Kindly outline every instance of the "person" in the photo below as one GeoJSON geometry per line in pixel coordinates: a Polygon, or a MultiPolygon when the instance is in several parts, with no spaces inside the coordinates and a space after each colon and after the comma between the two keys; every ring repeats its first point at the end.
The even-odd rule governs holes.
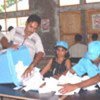
{"type": "Polygon", "coordinates": [[[97,41],[99,37],[97,33],[93,33],[92,35],[88,37],[88,42],[97,41]]]}
{"type": "Polygon", "coordinates": [[[79,58],[83,57],[84,54],[87,50],[87,45],[81,43],[82,41],[82,35],[80,34],[76,34],[74,39],[75,41],[75,45],[74,43],[71,47],[70,45],[69,51],[71,59],[72,58],[79,58]]]}
{"type": "Polygon", "coordinates": [[[55,51],[55,56],[49,60],[46,66],[42,68],[44,69],[41,70],[41,75],[43,75],[45,77],[51,77],[51,76],[58,79],[62,74],[66,74],[66,73],[71,67],[71,63],[67,55],[68,53],[68,43],[64,41],[57,41],[57,42],[54,49],[55,51]]]}
{"type": "Polygon", "coordinates": [[[44,50],[42,42],[40,37],[36,32],[38,28],[41,23],[41,19],[38,15],[34,14],[33,14],[29,16],[26,22],[26,26],[24,27],[17,27],[13,29],[9,32],[9,35],[11,35],[9,40],[14,42],[13,43],[13,44],[8,47],[10,47],[17,48],[22,45],[24,45],[29,48],[30,54],[33,59],[32,63],[31,63],[27,69],[25,71],[22,76],[24,78],[25,78],[31,75],[31,73],[35,66],[37,66],[39,62],[40,62],[44,55],[44,50]]]}
{"type": "Polygon", "coordinates": [[[93,35],[92,33],[91,39],[92,37],[92,41],[94,41],[98,40],[98,35],[99,34],[95,33],[93,35]]]}
{"type": "Polygon", "coordinates": [[[0,50],[6,49],[7,45],[6,43],[8,40],[7,39],[1,31],[2,30],[2,26],[0,24],[0,50]]]}
{"type": "Polygon", "coordinates": [[[69,70],[73,73],[77,73],[76,74],[81,77],[83,75],[86,73],[87,73],[87,74],[90,78],[86,80],[76,84],[65,84],[61,86],[63,86],[59,91],[62,93],[70,92],[78,88],[83,88],[97,83],[100,82],[100,41],[92,41],[94,42],[90,42],[88,45],[88,51],[84,57],[74,66],[69,70]]]}
{"type": "Polygon", "coordinates": [[[6,35],[7,40],[8,38],[9,45],[12,45],[13,43],[13,41],[9,39],[11,39],[10,31],[11,31],[15,28],[13,26],[9,26],[7,30],[8,30],[7,34],[6,35]]]}
{"type": "Polygon", "coordinates": [[[13,29],[15,28],[13,26],[9,26],[8,29],[9,32],[13,29]]]}

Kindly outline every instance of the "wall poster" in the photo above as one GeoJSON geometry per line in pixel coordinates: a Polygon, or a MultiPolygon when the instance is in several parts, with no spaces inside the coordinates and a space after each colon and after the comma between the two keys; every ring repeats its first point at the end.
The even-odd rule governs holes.
{"type": "Polygon", "coordinates": [[[50,20],[48,19],[42,19],[41,22],[41,31],[44,32],[49,32],[50,30],[50,20]]]}
{"type": "Polygon", "coordinates": [[[93,14],[92,17],[92,29],[99,29],[100,31],[100,14],[93,14]]]}

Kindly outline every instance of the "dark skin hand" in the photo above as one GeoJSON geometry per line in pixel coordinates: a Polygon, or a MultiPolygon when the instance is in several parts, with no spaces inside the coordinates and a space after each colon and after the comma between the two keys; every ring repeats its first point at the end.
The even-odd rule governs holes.
{"type": "Polygon", "coordinates": [[[44,53],[43,52],[39,52],[38,55],[37,53],[33,61],[30,65],[25,71],[22,76],[22,78],[28,78],[26,77],[31,76],[32,73],[31,73],[35,66],[37,66],[37,65],[41,60],[43,57],[44,53]]]}
{"type": "Polygon", "coordinates": [[[82,88],[90,86],[99,82],[100,82],[100,75],[99,74],[87,80],[74,84],[69,84],[71,83],[62,85],[59,85],[63,87],[58,91],[63,94],[64,94],[68,92],[70,92],[78,88],[82,88]]]}
{"type": "Polygon", "coordinates": [[[62,86],[62,88],[58,91],[63,94],[64,94],[68,92],[70,92],[78,88],[77,85],[68,83],[69,84],[59,85],[57,86],[62,86]]]}

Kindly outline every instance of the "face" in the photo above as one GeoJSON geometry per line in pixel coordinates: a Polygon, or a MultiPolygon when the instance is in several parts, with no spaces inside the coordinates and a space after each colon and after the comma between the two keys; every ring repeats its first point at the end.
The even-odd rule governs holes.
{"type": "Polygon", "coordinates": [[[29,22],[31,23],[26,23],[25,32],[26,34],[30,35],[37,31],[39,24],[36,22],[29,22]]]}
{"type": "Polygon", "coordinates": [[[60,57],[65,57],[65,56],[67,52],[67,50],[65,50],[65,49],[61,47],[57,47],[56,52],[57,56],[60,57]]]}
{"type": "Polygon", "coordinates": [[[92,62],[96,63],[100,63],[100,57],[97,58],[97,59],[92,62]]]}

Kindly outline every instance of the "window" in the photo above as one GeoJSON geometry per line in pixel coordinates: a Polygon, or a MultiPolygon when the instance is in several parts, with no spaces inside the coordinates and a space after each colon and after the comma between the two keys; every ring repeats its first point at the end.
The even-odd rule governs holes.
{"type": "Polygon", "coordinates": [[[0,0],[0,12],[4,12],[5,11],[4,8],[4,0],[0,0]]]}
{"type": "Polygon", "coordinates": [[[80,4],[80,0],[59,0],[60,6],[62,6],[73,5],[80,4]]]}
{"type": "Polygon", "coordinates": [[[86,3],[91,3],[100,2],[100,0],[86,0],[86,3]]]}
{"type": "Polygon", "coordinates": [[[22,26],[21,27],[25,26],[26,21],[28,17],[19,17],[18,20],[18,26],[22,26]]]}
{"type": "MultiPolygon", "coordinates": [[[[24,10],[28,10],[29,8],[29,0],[0,0],[0,13],[4,13],[6,16],[6,12],[9,13],[10,12],[24,10]]],[[[14,18],[7,18],[5,15],[4,19],[0,19],[0,24],[2,27],[2,32],[5,33],[6,33],[9,26],[14,26],[12,27],[20,26],[24,26],[27,18],[27,16],[23,17],[17,17],[15,14],[14,18]]]]}
{"type": "Polygon", "coordinates": [[[0,12],[8,12],[20,10],[24,10],[29,9],[29,0],[0,0],[0,12]],[[24,4],[24,5],[23,6],[23,4],[24,4]]]}

